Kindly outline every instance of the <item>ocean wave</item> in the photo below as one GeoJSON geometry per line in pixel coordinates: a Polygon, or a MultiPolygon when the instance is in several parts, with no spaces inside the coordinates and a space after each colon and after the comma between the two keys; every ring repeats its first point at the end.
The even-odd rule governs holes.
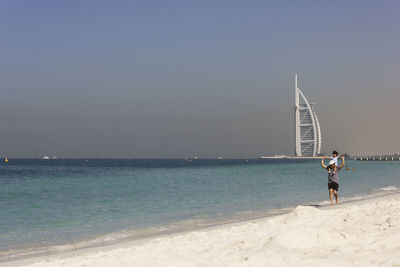
{"type": "Polygon", "coordinates": [[[395,186],[388,186],[386,187],[380,188],[380,190],[385,191],[395,191],[399,189],[395,186]]]}

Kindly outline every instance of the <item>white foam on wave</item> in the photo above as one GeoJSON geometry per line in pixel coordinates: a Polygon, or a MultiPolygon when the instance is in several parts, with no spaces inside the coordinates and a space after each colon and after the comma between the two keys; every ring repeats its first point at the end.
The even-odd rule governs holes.
{"type": "Polygon", "coordinates": [[[395,186],[388,186],[386,187],[380,188],[380,190],[385,191],[395,191],[399,189],[395,186]]]}

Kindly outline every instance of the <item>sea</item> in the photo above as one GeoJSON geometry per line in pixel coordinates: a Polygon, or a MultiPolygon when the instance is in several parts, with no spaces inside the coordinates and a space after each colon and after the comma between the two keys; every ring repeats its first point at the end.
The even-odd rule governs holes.
{"type": "MultiPolygon", "coordinates": [[[[28,256],[53,253],[114,243],[126,240],[138,239],[261,217],[288,212],[298,205],[324,206],[329,204],[327,184],[327,171],[320,167],[320,160],[276,159],[47,159],[8,159],[7,164],[3,159],[0,164],[0,262],[28,256]]],[[[348,172],[343,168],[339,174],[340,180],[339,197],[341,202],[350,201],[400,191],[400,165],[398,161],[361,161],[347,160],[348,172]]]]}

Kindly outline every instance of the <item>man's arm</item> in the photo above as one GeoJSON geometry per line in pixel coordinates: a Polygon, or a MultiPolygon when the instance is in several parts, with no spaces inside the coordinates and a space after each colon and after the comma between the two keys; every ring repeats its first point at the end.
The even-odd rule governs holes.
{"type": "Polygon", "coordinates": [[[322,168],[326,169],[327,167],[324,163],[324,159],[327,157],[322,157],[321,160],[321,164],[322,168]]]}
{"type": "Polygon", "coordinates": [[[344,156],[341,157],[342,160],[342,164],[338,167],[339,169],[343,168],[345,164],[345,160],[344,156]]]}

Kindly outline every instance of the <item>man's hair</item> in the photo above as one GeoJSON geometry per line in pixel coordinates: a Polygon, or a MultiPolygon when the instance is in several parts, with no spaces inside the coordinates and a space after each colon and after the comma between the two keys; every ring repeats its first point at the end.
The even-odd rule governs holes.
{"type": "Polygon", "coordinates": [[[331,153],[334,154],[338,155],[338,152],[335,150],[331,153]]]}

